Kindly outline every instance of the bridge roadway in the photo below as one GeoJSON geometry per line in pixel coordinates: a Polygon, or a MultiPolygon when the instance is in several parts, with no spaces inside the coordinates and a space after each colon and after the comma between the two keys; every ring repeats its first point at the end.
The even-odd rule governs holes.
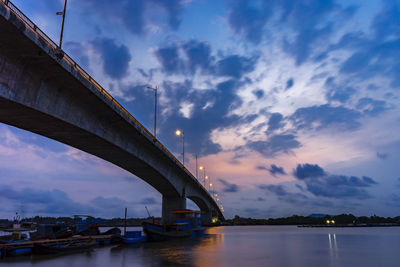
{"type": "Polygon", "coordinates": [[[66,144],[106,160],[128,171],[147,182],[162,194],[162,218],[165,223],[171,222],[170,210],[186,208],[186,197],[195,202],[203,213],[203,223],[210,224],[213,216],[224,220],[222,212],[212,196],[177,159],[96,82],[52,41],[11,3],[4,0],[0,0],[0,122],[39,134],[66,144]]]}

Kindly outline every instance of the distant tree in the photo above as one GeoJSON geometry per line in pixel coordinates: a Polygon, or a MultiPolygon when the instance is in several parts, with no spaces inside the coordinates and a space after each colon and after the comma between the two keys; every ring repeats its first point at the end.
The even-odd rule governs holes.
{"type": "Polygon", "coordinates": [[[333,220],[335,220],[335,223],[338,224],[350,224],[355,223],[356,219],[356,217],[352,214],[341,214],[333,217],[333,220]]]}

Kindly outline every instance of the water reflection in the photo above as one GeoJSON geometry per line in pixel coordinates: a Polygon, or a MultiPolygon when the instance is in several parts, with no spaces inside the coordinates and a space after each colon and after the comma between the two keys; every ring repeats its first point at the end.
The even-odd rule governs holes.
{"type": "Polygon", "coordinates": [[[145,243],[145,244],[130,246],[117,246],[110,249],[110,256],[114,263],[121,262],[117,265],[122,267],[135,265],[140,266],[206,266],[208,262],[218,262],[218,258],[216,255],[210,254],[211,257],[204,257],[204,253],[208,251],[219,250],[218,247],[222,245],[224,236],[223,234],[209,234],[202,237],[192,239],[180,240],[175,240],[164,242],[145,243]]]}
{"type": "Polygon", "coordinates": [[[400,260],[398,249],[400,245],[400,227],[374,228],[300,228],[289,226],[237,226],[233,227],[222,227],[209,229],[207,236],[193,239],[144,244],[133,246],[112,246],[98,247],[87,253],[79,253],[68,255],[43,257],[6,258],[0,260],[0,265],[11,266],[69,267],[78,266],[92,267],[105,266],[207,266],[294,266],[298,267],[321,266],[389,266],[398,267],[400,260]]]}
{"type": "Polygon", "coordinates": [[[332,261],[338,258],[338,251],[337,247],[336,234],[330,234],[329,232],[328,236],[329,242],[329,253],[331,260],[332,261]]]}

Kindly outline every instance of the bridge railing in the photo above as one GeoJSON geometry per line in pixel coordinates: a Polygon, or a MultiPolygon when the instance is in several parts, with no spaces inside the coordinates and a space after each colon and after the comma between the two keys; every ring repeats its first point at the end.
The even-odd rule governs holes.
{"type": "MultiPolygon", "coordinates": [[[[64,51],[64,60],[74,69],[88,81],[126,115],[148,135],[153,141],[159,145],[164,152],[165,152],[189,174],[197,183],[201,187],[207,192],[212,199],[213,199],[212,195],[208,191],[178,159],[160,142],[156,139],[152,133],[150,132],[138,121],[114,98],[94,79],[81,67],[64,51]]],[[[23,23],[40,38],[50,46],[54,49],[60,49],[56,43],[48,36],[19,9],[9,0],[0,0],[0,3],[2,3],[10,9],[16,16],[20,18],[23,23]]]]}

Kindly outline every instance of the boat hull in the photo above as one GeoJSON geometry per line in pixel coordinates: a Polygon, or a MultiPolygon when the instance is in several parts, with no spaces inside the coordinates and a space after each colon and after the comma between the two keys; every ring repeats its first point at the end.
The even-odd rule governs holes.
{"type": "Polygon", "coordinates": [[[192,230],[181,230],[177,228],[172,227],[172,228],[165,225],[161,225],[150,223],[143,223],[143,229],[147,237],[148,242],[149,241],[162,241],[174,239],[178,239],[191,237],[193,232],[192,230]]]}

